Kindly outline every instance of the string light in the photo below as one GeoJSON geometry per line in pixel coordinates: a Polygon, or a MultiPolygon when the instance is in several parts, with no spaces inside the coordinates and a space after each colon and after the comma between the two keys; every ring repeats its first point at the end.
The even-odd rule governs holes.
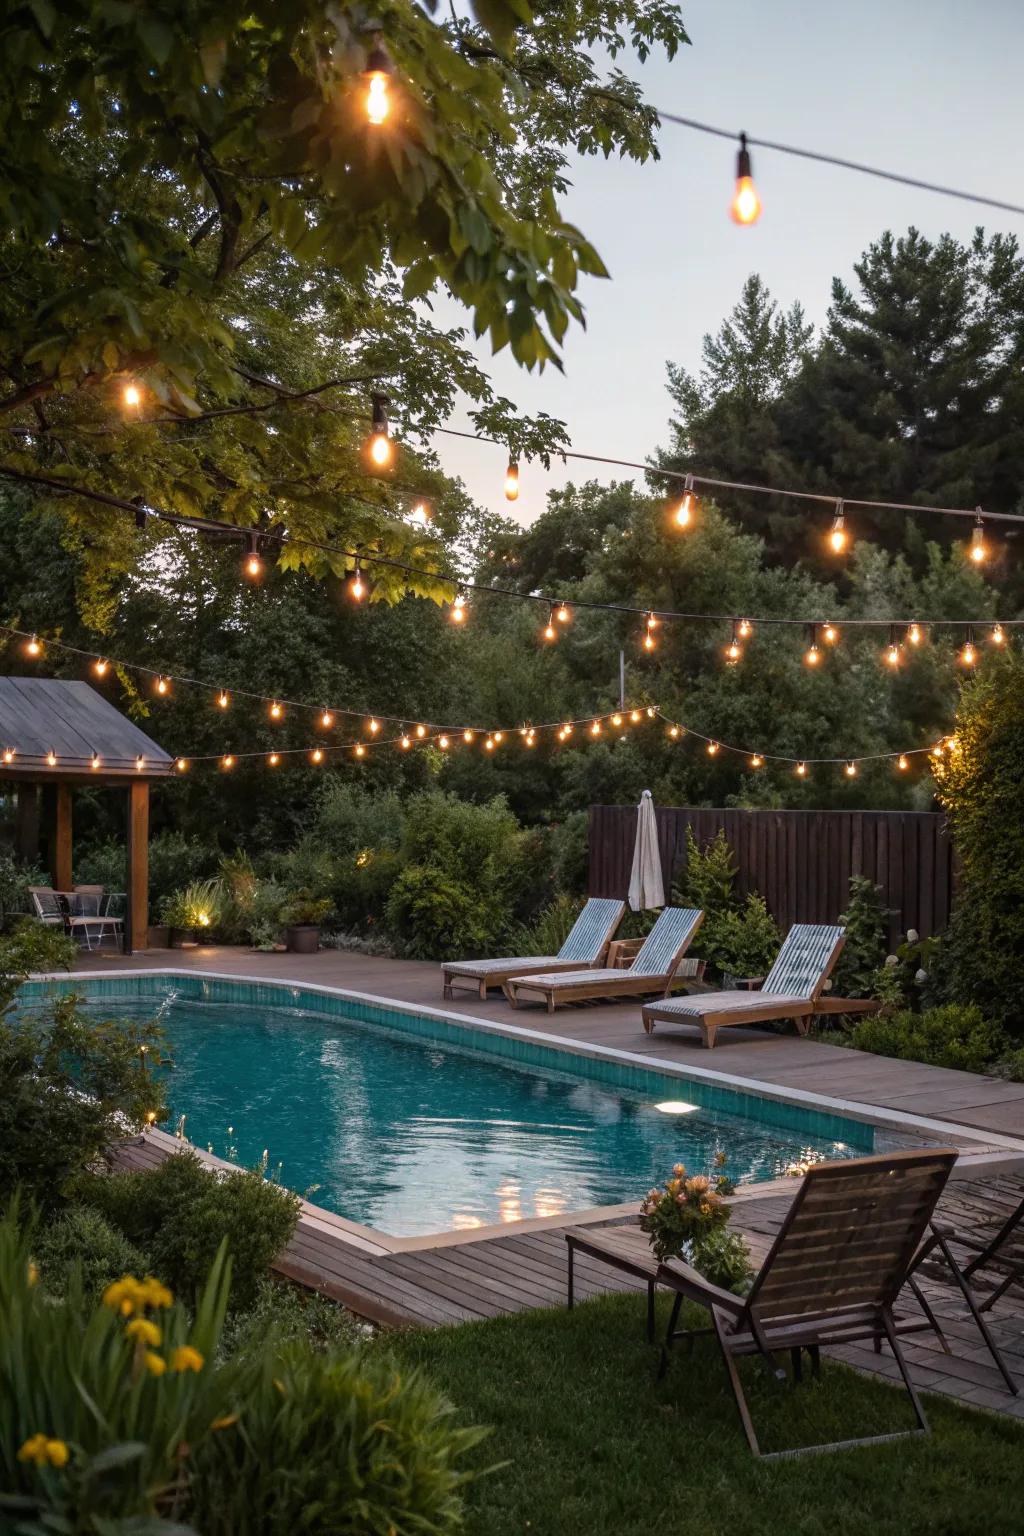
{"type": "Polygon", "coordinates": [[[55,751],[51,749],[47,754],[46,759],[47,765],[51,767],[56,766],[58,760],[55,751]]]}
{"type": "Polygon", "coordinates": [[[1001,625],[997,622],[992,629],[990,638],[992,643],[997,646],[1002,646],[1005,641],[1005,636],[1001,625]]]}
{"type": "Polygon", "coordinates": [[[90,766],[93,771],[100,769],[101,760],[99,754],[95,750],[92,754],[90,766]]]}
{"type": "MultiPolygon", "coordinates": [[[[367,728],[371,735],[375,735],[379,733],[380,729],[380,723],[375,717],[371,717],[367,723],[367,728]]],[[[417,732],[419,735],[419,727],[417,732]]]]}
{"type": "Polygon", "coordinates": [[[829,621],[823,627],[822,634],[823,638],[829,645],[833,645],[837,643],[839,637],[839,633],[837,627],[829,621]]]}
{"type": "Polygon", "coordinates": [[[323,751],[318,747],[310,751],[310,759],[312,764],[317,765],[323,761],[323,751]]]}
{"type": "Polygon", "coordinates": [[[369,457],[376,468],[386,468],[393,458],[393,446],[389,433],[388,410],[388,396],[382,393],[375,393],[371,396],[372,406],[372,430],[369,448],[369,457]]]}
{"type": "Polygon", "coordinates": [[[366,746],[361,742],[357,742],[354,747],[354,754],[356,758],[363,758],[366,754],[366,746]]]}
{"type": "Polygon", "coordinates": [[[411,745],[411,741],[408,735],[404,731],[400,738],[400,745],[401,749],[406,751],[410,749],[411,745]]]}
{"type": "Polygon", "coordinates": [[[554,642],[557,638],[557,633],[554,622],[554,612],[549,615],[547,623],[542,632],[543,639],[548,642],[554,642]]]}
{"type": "Polygon", "coordinates": [[[122,392],[122,401],[124,406],[129,409],[136,410],[141,406],[142,395],[140,389],[137,384],[130,382],[123,387],[122,392]]]}
{"type": "Polygon", "coordinates": [[[916,621],[911,623],[907,631],[907,640],[909,644],[915,647],[920,645],[922,637],[922,633],[919,625],[916,621]]]}
{"type": "Polygon", "coordinates": [[[571,611],[564,601],[559,603],[556,613],[556,618],[559,623],[564,625],[569,623],[571,619],[571,611]]]}
{"type": "Polygon", "coordinates": [[[98,658],[93,665],[94,670],[97,676],[104,677],[108,669],[109,664],[106,659],[98,658]]]}
{"type": "Polygon", "coordinates": [[[283,716],[284,711],[282,705],[276,700],[270,704],[269,711],[269,715],[272,720],[276,721],[280,720],[283,716]]]}
{"type": "Polygon", "coordinates": [[[515,501],[519,494],[519,467],[517,461],[510,459],[506,471],[504,481],[504,494],[507,501],[515,501]]]}
{"type": "Polygon", "coordinates": [[[353,576],[349,584],[349,593],[352,599],[357,602],[361,601],[366,592],[366,587],[362,579],[361,567],[357,561],[353,576]]]}
{"type": "Polygon", "coordinates": [[[443,751],[447,750],[450,744],[449,737],[445,734],[441,734],[438,739],[438,748],[443,751]]]}
{"type": "Polygon", "coordinates": [[[145,759],[141,754],[136,757],[135,764],[136,771],[143,771],[145,764],[145,759]]]}
{"type": "Polygon", "coordinates": [[[176,760],[175,766],[178,772],[186,772],[188,767],[188,762],[186,758],[179,756],[176,760]]]}
{"type": "Polygon", "coordinates": [[[649,612],[646,619],[646,629],[643,643],[646,650],[651,651],[655,648],[657,643],[653,633],[659,621],[653,612],[649,612]]]}
{"type": "Polygon", "coordinates": [[[617,728],[621,728],[623,724],[623,718],[621,713],[616,712],[611,716],[612,725],[617,728]]]}
{"type": "Polygon", "coordinates": [[[976,520],[969,547],[969,557],[976,564],[981,564],[987,559],[988,551],[985,540],[984,524],[980,506],[976,511],[976,520]]]}
{"type": "Polygon", "coordinates": [[[743,618],[739,621],[737,632],[740,638],[745,640],[750,637],[753,632],[753,626],[750,620],[743,618]]]}
{"type": "Polygon", "coordinates": [[[804,663],[810,667],[815,667],[820,663],[821,655],[817,642],[817,624],[810,624],[808,628],[808,637],[809,643],[804,655],[804,663]]]}
{"type": "Polygon", "coordinates": [[[905,754],[900,754],[900,755],[897,761],[897,767],[899,771],[906,771],[910,765],[905,754]]]}
{"type": "Polygon", "coordinates": [[[753,753],[750,758],[750,767],[753,769],[760,769],[764,763],[764,759],[762,755],[758,753],[753,753]]]}
{"type": "Polygon", "coordinates": [[[390,114],[389,77],[393,68],[390,56],[379,38],[375,39],[368,52],[363,73],[363,77],[367,84],[366,99],[366,113],[369,123],[374,126],[381,126],[390,114]]]}
{"type": "Polygon", "coordinates": [[[217,706],[223,710],[228,710],[230,703],[230,697],[227,691],[222,689],[218,694],[217,699],[217,706]]]}
{"type": "Polygon", "coordinates": [[[601,734],[601,725],[599,720],[594,719],[590,727],[590,732],[591,736],[596,737],[601,734]]]}
{"type": "Polygon", "coordinates": [[[674,513],[674,521],[677,527],[685,529],[691,527],[693,516],[693,504],[694,498],[692,474],[687,474],[684,483],[684,494],[674,513]]]}
{"type": "Polygon", "coordinates": [[[759,220],[762,210],[762,204],[752,178],[752,166],[745,133],[741,132],[739,138],[739,149],[737,155],[736,184],[733,200],[730,205],[730,215],[735,223],[745,226],[751,225],[759,220]]]}
{"type": "Polygon", "coordinates": [[[718,742],[712,740],[707,743],[706,750],[709,756],[716,756],[720,750],[718,742]]]}
{"type": "Polygon", "coordinates": [[[254,580],[258,579],[263,573],[263,563],[258,552],[257,534],[250,533],[248,537],[248,549],[243,565],[243,570],[246,576],[254,580]]]}
{"type": "Polygon", "coordinates": [[[162,696],[167,696],[170,692],[170,681],[164,676],[159,676],[155,684],[155,688],[157,693],[162,696]]]}
{"type": "Polygon", "coordinates": [[[427,730],[425,725],[421,724],[417,724],[415,731],[416,737],[422,739],[427,735],[427,730]]]}
{"type": "Polygon", "coordinates": [[[16,755],[13,748],[7,747],[3,753],[3,762],[7,765],[13,764],[16,755]]]}
{"type": "Polygon", "coordinates": [[[850,760],[846,765],[845,772],[847,776],[852,778],[857,775],[858,770],[856,762],[854,760],[850,760]]]}
{"type": "Polygon", "coordinates": [[[485,750],[491,752],[494,750],[495,744],[493,739],[489,734],[485,740],[484,744],[485,750]]]}
{"type": "Polygon", "coordinates": [[[473,731],[469,729],[465,729],[463,732],[463,740],[467,745],[472,743],[474,740],[474,735],[473,731]]]}
{"type": "Polygon", "coordinates": [[[959,659],[962,665],[969,667],[974,666],[977,660],[977,654],[973,638],[973,630],[968,629],[966,641],[960,652],[959,659]]]}
{"type": "Polygon", "coordinates": [[[731,640],[725,651],[727,661],[734,664],[738,662],[742,656],[742,648],[739,642],[739,629],[737,624],[734,620],[731,640]]]}
{"type": "Polygon", "coordinates": [[[829,541],[832,551],[838,554],[845,552],[848,545],[848,534],[845,524],[845,519],[842,500],[838,500],[836,504],[836,511],[829,537],[829,541]]]}
{"type": "Polygon", "coordinates": [[[680,728],[677,724],[673,723],[673,725],[669,728],[668,733],[669,737],[675,740],[679,738],[681,733],[680,728]]]}
{"type": "Polygon", "coordinates": [[[454,598],[450,611],[449,616],[452,622],[456,624],[462,624],[466,618],[465,600],[461,593],[454,598]]]}
{"type": "Polygon", "coordinates": [[[37,658],[42,654],[43,648],[36,634],[32,634],[25,645],[25,650],[28,656],[33,658],[37,658]]]}
{"type": "Polygon", "coordinates": [[[797,776],[804,777],[807,775],[807,767],[806,762],[801,761],[796,764],[795,772],[797,776]]]}
{"type": "Polygon", "coordinates": [[[280,755],[276,752],[271,752],[268,756],[268,765],[273,768],[279,765],[280,761],[280,755]]]}
{"type": "Polygon", "coordinates": [[[885,659],[888,665],[894,668],[899,666],[901,659],[901,648],[897,638],[895,626],[890,629],[890,636],[889,643],[885,652],[885,659]]]}
{"type": "Polygon", "coordinates": [[[323,728],[327,729],[331,728],[334,722],[334,718],[329,709],[324,708],[320,717],[320,723],[323,728]]]}
{"type": "Polygon", "coordinates": [[[236,760],[232,754],[225,754],[221,760],[222,768],[225,770],[229,770],[233,768],[236,760]]]}
{"type": "Polygon", "coordinates": [[[503,733],[501,730],[497,730],[492,733],[495,744],[500,744],[503,740],[503,733]]]}

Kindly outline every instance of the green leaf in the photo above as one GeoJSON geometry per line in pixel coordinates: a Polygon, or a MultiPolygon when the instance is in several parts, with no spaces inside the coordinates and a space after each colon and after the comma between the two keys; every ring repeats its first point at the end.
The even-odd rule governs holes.
{"type": "Polygon", "coordinates": [[[142,1442],[124,1442],[109,1447],[90,1458],[83,1471],[83,1477],[99,1476],[109,1471],[129,1464],[142,1458],[148,1454],[148,1446],[142,1442]]]}

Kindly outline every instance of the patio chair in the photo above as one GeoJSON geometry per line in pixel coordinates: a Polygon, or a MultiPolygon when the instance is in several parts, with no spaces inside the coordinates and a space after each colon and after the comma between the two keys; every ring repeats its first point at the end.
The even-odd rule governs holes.
{"type": "MultiPolygon", "coordinates": [[[[684,1262],[672,1260],[657,1267],[656,1283],[676,1292],[662,1353],[661,1373],[666,1369],[673,1340],[713,1334],[721,1352],[736,1406],[751,1452],[767,1459],[887,1441],[929,1431],[927,1419],[898,1340],[902,1335],[932,1329],[947,1348],[937,1319],[913,1277],[916,1255],[958,1153],[953,1148],[893,1153],[816,1165],[808,1171],[748,1294],[742,1298],[713,1285],[684,1262]],[[866,1340],[889,1343],[914,1410],[918,1428],[766,1454],[761,1451],[735,1361],[744,1356],[759,1355],[776,1381],[787,1380],[775,1356],[789,1352],[795,1381],[801,1379],[802,1351],[808,1352],[815,1375],[820,1367],[820,1347],[866,1340]],[[683,1300],[693,1301],[711,1313],[711,1327],[679,1329],[677,1325],[683,1300]],[[895,1311],[902,1287],[909,1286],[922,1310],[909,1317],[895,1311]]],[[[573,1229],[571,1244],[592,1256],[622,1266],[622,1253],[613,1236],[609,1255],[602,1254],[602,1235],[592,1229],[573,1229]]]]}
{"type": "Polygon", "coordinates": [[[657,1022],[679,1022],[699,1025],[705,1048],[713,1049],[718,1029],[731,1025],[793,1019],[800,1034],[806,1034],[815,1012],[863,1011],[875,1004],[864,1004],[859,1000],[831,999],[824,1005],[818,999],[841,951],[846,933],[840,926],[793,924],[760,991],[735,990],[701,993],[650,1004],[642,1008],[643,1029],[651,1035],[657,1022]]]}
{"type": "Polygon", "coordinates": [[[504,983],[503,991],[515,1008],[523,996],[543,998],[550,1014],[557,1004],[605,998],[642,995],[657,992],[667,995],[676,981],[679,964],[703,919],[703,912],[698,909],[669,908],[661,912],[630,966],[621,970],[595,969],[513,976],[504,983]]]}
{"type": "Polygon", "coordinates": [[[930,1234],[917,1257],[915,1269],[920,1268],[937,1249],[946,1262],[990,1353],[1010,1392],[1018,1396],[1020,1390],[992,1333],[984,1316],[1014,1283],[1024,1284],[1024,1199],[1007,1216],[982,1223],[980,1230],[968,1231],[946,1222],[934,1221],[930,1224],[930,1234]],[[974,1279],[986,1270],[995,1270],[996,1282],[987,1294],[978,1294],[974,1279]],[[973,1256],[961,1266],[952,1251],[954,1247],[963,1249],[973,1256]]]}
{"type": "Polygon", "coordinates": [[[72,915],[90,919],[83,931],[86,939],[86,948],[93,949],[93,935],[99,947],[107,931],[116,937],[122,933],[125,920],[112,912],[111,907],[114,896],[102,885],[79,884],[75,886],[70,899],[72,915]]]}
{"type": "Polygon", "coordinates": [[[531,971],[552,972],[588,966],[595,967],[602,963],[625,909],[624,901],[604,898],[589,898],[557,955],[502,958],[448,962],[442,965],[443,997],[451,999],[454,986],[465,983],[471,988],[477,988],[480,999],[485,1001],[489,987],[501,987],[512,975],[521,975],[531,971]]]}
{"type": "Polygon", "coordinates": [[[94,932],[97,945],[101,944],[106,930],[117,936],[123,929],[123,919],[99,914],[99,901],[94,902],[90,896],[82,897],[81,892],[58,892],[52,888],[28,887],[36,917],[47,926],[60,926],[66,934],[92,950],[94,932]],[[89,910],[93,905],[97,906],[95,912],[89,910]]]}

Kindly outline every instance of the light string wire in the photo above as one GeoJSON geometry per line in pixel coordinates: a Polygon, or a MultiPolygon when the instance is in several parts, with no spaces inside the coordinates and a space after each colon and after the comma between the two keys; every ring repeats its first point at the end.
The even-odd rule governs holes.
{"type": "MultiPolygon", "coordinates": [[[[333,717],[324,729],[333,729],[334,717],[355,718],[381,723],[401,727],[395,736],[352,736],[341,742],[318,741],[303,747],[276,747],[174,755],[180,771],[196,763],[216,762],[227,768],[240,761],[307,757],[317,763],[345,752],[362,757],[376,747],[441,745],[441,750],[474,743],[479,738],[494,751],[507,738],[524,737],[532,747],[536,735],[554,731],[564,743],[580,727],[580,740],[597,739],[607,724],[623,731],[646,720],[661,719],[673,740],[688,736],[714,749],[757,760],[757,767],[768,761],[797,766],[860,764],[875,761],[900,761],[925,754],[940,755],[948,736],[931,745],[894,751],[827,757],[797,757],[740,746],[706,734],[669,715],[656,705],[630,706],[538,723],[524,721],[512,726],[491,727],[439,724],[369,710],[294,700],[243,689],[228,689],[201,679],[122,660],[55,640],[45,643],[68,654],[178,686],[193,687],[212,695],[241,698],[285,711],[292,709],[333,717]]],[[[139,766],[145,758],[55,756],[54,765],[139,766]]],[[[7,762],[47,764],[49,754],[27,754],[0,743],[0,759],[7,762]]],[[[0,625],[0,632],[12,638],[30,640],[35,636],[12,626],[0,625]]]]}

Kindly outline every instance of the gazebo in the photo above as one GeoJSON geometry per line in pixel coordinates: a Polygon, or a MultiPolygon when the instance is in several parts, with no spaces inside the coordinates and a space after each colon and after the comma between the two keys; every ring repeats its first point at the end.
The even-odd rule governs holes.
{"type": "Polygon", "coordinates": [[[128,953],[148,947],[148,852],[150,783],[174,773],[174,759],[86,682],[0,676],[0,778],[17,785],[17,845],[22,856],[38,855],[40,787],[54,789],[53,834],[50,843],[51,873],[56,890],[72,889],[72,795],[76,786],[124,789],[126,797],[127,891],[124,949],[128,953]]]}

